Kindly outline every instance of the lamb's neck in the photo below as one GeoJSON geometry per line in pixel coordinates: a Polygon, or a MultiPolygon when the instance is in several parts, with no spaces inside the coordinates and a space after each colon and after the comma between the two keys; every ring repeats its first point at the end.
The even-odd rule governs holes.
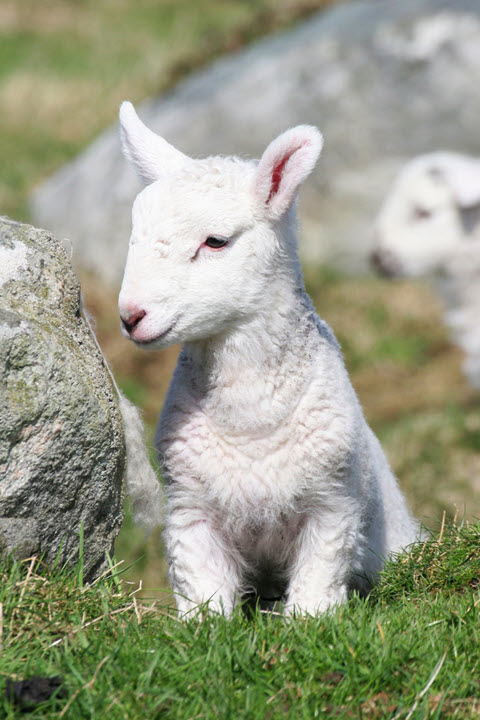
{"type": "Polygon", "coordinates": [[[313,307],[301,284],[270,288],[269,302],[253,317],[221,335],[206,341],[187,344],[182,351],[182,359],[190,386],[197,402],[224,434],[255,436],[270,433],[284,422],[298,402],[312,376],[313,347],[318,340],[313,307]]]}

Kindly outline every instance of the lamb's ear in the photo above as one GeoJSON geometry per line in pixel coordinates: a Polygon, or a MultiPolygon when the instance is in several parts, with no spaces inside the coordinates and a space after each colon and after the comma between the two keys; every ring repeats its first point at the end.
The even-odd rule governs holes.
{"type": "Polygon", "coordinates": [[[480,160],[463,155],[451,153],[444,154],[439,154],[438,158],[433,164],[430,170],[431,174],[444,180],[452,192],[455,199],[459,207],[463,209],[467,209],[480,204],[480,160]]]}
{"type": "Polygon", "coordinates": [[[290,208],[296,196],[297,191],[300,185],[311,172],[317,160],[323,145],[322,135],[316,127],[301,125],[287,131],[278,137],[268,146],[260,160],[257,168],[255,180],[255,194],[259,204],[271,218],[279,218],[290,208]]]}
{"type": "Polygon", "coordinates": [[[133,106],[130,102],[124,101],[121,106],[119,115],[120,121],[120,130],[122,149],[124,155],[127,159],[134,166],[142,180],[148,184],[154,181],[191,160],[164,140],[164,139],[147,128],[137,115],[133,106]]]}

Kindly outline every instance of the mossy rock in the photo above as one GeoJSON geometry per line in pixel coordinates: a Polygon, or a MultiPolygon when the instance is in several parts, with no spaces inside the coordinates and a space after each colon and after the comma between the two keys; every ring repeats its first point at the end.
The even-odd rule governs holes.
{"type": "Polygon", "coordinates": [[[83,534],[83,561],[86,578],[93,579],[106,567],[106,551],[111,551],[123,519],[122,486],[125,456],[123,427],[115,393],[102,356],[80,311],[80,285],[65,251],[59,242],[47,232],[0,217],[0,554],[12,553],[15,557],[42,556],[49,565],[56,561],[76,563],[83,534]]]}

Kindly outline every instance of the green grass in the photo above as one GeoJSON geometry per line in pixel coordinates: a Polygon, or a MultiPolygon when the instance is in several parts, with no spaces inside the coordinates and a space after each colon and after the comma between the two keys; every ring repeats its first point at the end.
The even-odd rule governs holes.
{"type": "Polygon", "coordinates": [[[354,596],[346,605],[320,618],[296,618],[287,622],[281,617],[259,614],[248,617],[238,609],[231,620],[197,611],[189,622],[180,622],[173,613],[147,600],[136,600],[134,591],[114,571],[91,587],[80,584],[78,573],[58,572],[50,574],[40,565],[31,563],[4,565],[0,568],[0,640],[2,648],[0,678],[0,715],[11,720],[22,715],[4,696],[3,689],[7,678],[22,679],[37,675],[62,675],[65,695],[36,708],[30,717],[105,718],[273,718],[474,718],[480,711],[480,626],[479,622],[480,524],[445,527],[440,536],[387,563],[380,583],[366,601],[354,596]]]}

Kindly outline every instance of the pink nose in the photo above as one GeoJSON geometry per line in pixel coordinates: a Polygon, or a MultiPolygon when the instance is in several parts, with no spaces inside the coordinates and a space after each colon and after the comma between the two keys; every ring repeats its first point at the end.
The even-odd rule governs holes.
{"type": "Polygon", "coordinates": [[[132,332],[146,314],[145,310],[138,310],[128,315],[121,316],[122,327],[126,330],[128,334],[131,334],[132,332]]]}

